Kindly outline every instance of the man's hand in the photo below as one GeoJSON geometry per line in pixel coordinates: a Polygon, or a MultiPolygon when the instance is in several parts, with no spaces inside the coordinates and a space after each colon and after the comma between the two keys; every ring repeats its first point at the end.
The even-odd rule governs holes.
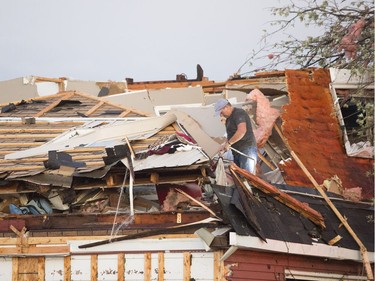
{"type": "Polygon", "coordinates": [[[228,151],[229,150],[231,145],[230,146],[229,142],[226,142],[224,146],[225,151],[228,151]]]}
{"type": "Polygon", "coordinates": [[[225,142],[225,143],[221,145],[221,149],[220,150],[221,152],[225,152],[229,150],[231,145],[227,142],[225,142]]]}

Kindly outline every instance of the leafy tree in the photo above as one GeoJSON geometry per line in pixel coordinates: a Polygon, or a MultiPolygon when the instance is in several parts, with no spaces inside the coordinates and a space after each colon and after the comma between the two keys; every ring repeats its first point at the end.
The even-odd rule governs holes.
{"type": "Polygon", "coordinates": [[[261,69],[273,69],[279,66],[286,68],[291,65],[303,68],[316,67],[349,69],[358,74],[369,70],[373,74],[374,66],[374,0],[357,1],[337,0],[303,0],[294,1],[290,0],[288,6],[272,8],[271,11],[274,16],[281,17],[270,24],[277,29],[271,32],[266,31],[261,41],[261,47],[244,63],[252,65],[255,60],[268,58],[268,63],[261,69]],[[321,34],[314,36],[306,36],[302,39],[296,37],[302,34],[295,34],[294,27],[302,24],[306,26],[306,35],[313,31],[320,30],[321,34]],[[273,38],[278,37],[282,34],[285,39],[271,43],[273,38]]]}

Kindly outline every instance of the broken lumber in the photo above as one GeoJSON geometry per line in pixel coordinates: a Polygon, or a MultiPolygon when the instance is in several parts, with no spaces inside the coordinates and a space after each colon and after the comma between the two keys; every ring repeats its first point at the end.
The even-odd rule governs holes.
{"type": "Polygon", "coordinates": [[[324,228],[326,227],[325,225],[323,216],[320,213],[303,203],[289,195],[283,192],[276,187],[251,173],[246,170],[240,168],[232,162],[230,166],[231,173],[238,173],[240,174],[250,181],[251,184],[263,192],[267,194],[271,194],[275,199],[296,211],[314,223],[324,228]]]}
{"type": "Polygon", "coordinates": [[[157,229],[129,235],[117,237],[101,241],[86,244],[78,246],[78,248],[82,249],[83,248],[88,248],[120,241],[135,239],[148,237],[165,233],[171,233],[175,232],[182,231],[192,228],[197,228],[206,227],[218,221],[218,220],[213,218],[209,218],[203,220],[187,224],[173,226],[161,229],[157,229]]]}
{"type": "Polygon", "coordinates": [[[362,258],[368,279],[370,280],[374,280],[374,277],[369,259],[367,249],[359,238],[350,226],[346,219],[344,218],[336,207],[329,198],[326,193],[323,189],[317,182],[310,172],[309,172],[305,166],[296,154],[290,147],[279,127],[275,123],[274,127],[290,152],[293,158],[314,186],[319,192],[325,200],[335,214],[356,242],[360,248],[362,258]]]}

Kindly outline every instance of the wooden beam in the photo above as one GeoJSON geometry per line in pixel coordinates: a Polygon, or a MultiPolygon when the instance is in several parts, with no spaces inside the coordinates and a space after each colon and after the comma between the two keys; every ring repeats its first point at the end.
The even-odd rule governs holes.
{"type": "Polygon", "coordinates": [[[144,256],[144,281],[151,281],[151,253],[145,253],[144,256]]]}
{"type": "Polygon", "coordinates": [[[22,143],[1,143],[1,147],[28,147],[32,146],[34,147],[39,146],[43,144],[43,142],[30,142],[26,143],[24,142],[22,143]]]}
{"type": "Polygon", "coordinates": [[[118,275],[117,280],[120,281],[125,281],[125,254],[121,253],[119,254],[118,255],[118,275]]]}
{"type": "Polygon", "coordinates": [[[51,128],[37,128],[33,129],[27,128],[23,128],[13,129],[7,128],[5,129],[0,129],[0,133],[3,134],[19,134],[23,133],[36,134],[55,133],[58,134],[64,132],[70,128],[63,128],[59,129],[51,128]]]}
{"type": "Polygon", "coordinates": [[[269,167],[272,171],[276,169],[276,167],[269,161],[267,161],[269,160],[265,158],[262,154],[258,152],[258,157],[269,167]]]}
{"type": "Polygon", "coordinates": [[[152,172],[150,176],[150,181],[155,184],[159,183],[159,174],[155,172],[152,172]]]}
{"type": "MultiPolygon", "coordinates": [[[[28,237],[28,241],[30,245],[41,245],[46,246],[50,244],[62,244],[66,245],[68,241],[83,240],[99,240],[110,239],[111,237],[109,234],[104,236],[68,236],[46,237],[28,237]]],[[[160,235],[151,236],[156,239],[162,238],[164,239],[185,238],[195,238],[199,237],[195,234],[164,234],[160,235]]],[[[0,245],[14,245],[17,243],[17,238],[5,237],[0,237],[0,245]]]]}
{"type": "Polygon", "coordinates": [[[97,281],[98,279],[98,256],[97,254],[93,254],[92,256],[91,254],[91,281],[97,281]]]}
{"type": "Polygon", "coordinates": [[[46,246],[34,247],[30,246],[24,247],[19,246],[15,247],[0,247],[0,253],[1,255],[24,256],[36,256],[41,255],[39,256],[55,254],[58,255],[66,255],[70,253],[70,247],[68,246],[46,246]]]}
{"type": "Polygon", "coordinates": [[[44,165],[33,165],[27,166],[23,165],[25,166],[20,166],[4,167],[6,168],[2,167],[0,168],[0,172],[2,172],[9,171],[7,172],[16,171],[23,171],[30,170],[43,169],[45,168],[44,165]]]}
{"type": "Polygon", "coordinates": [[[64,281],[71,281],[71,256],[67,256],[65,257],[64,258],[64,281]]]}
{"type": "Polygon", "coordinates": [[[223,254],[222,251],[215,251],[214,254],[214,266],[213,264],[214,270],[214,281],[220,281],[222,280],[224,276],[224,272],[223,268],[224,266],[224,262],[221,261],[221,258],[223,254]]]}
{"type": "Polygon", "coordinates": [[[34,76],[35,82],[49,82],[62,83],[67,79],[65,78],[50,78],[46,77],[34,76]]]}
{"type": "Polygon", "coordinates": [[[99,102],[85,113],[83,113],[87,116],[91,116],[90,115],[98,110],[105,102],[103,101],[99,101],[99,102]]]}
{"type": "Polygon", "coordinates": [[[201,202],[191,196],[185,192],[178,188],[175,188],[175,190],[183,195],[200,206],[207,211],[216,218],[220,220],[223,220],[217,216],[215,212],[210,209],[205,205],[201,202]]]}
{"type": "Polygon", "coordinates": [[[132,112],[130,110],[127,110],[123,111],[120,115],[119,113],[118,117],[121,118],[125,117],[130,113],[132,112]]]}
{"type": "Polygon", "coordinates": [[[50,139],[54,138],[59,135],[57,134],[26,134],[19,133],[15,134],[4,134],[0,135],[0,139],[39,139],[41,138],[50,139]]]}
{"type": "Polygon", "coordinates": [[[164,261],[165,263],[164,256],[164,252],[159,252],[158,255],[158,280],[164,280],[164,272],[165,268],[164,261]]]}
{"type": "Polygon", "coordinates": [[[183,280],[186,281],[190,281],[191,277],[191,259],[192,257],[190,252],[184,252],[183,255],[183,280]]]}
{"type": "Polygon", "coordinates": [[[59,99],[52,103],[48,106],[33,116],[34,117],[39,117],[43,116],[43,115],[57,106],[61,101],[69,99],[75,95],[75,92],[70,92],[66,94],[62,96],[63,97],[59,99]]]}

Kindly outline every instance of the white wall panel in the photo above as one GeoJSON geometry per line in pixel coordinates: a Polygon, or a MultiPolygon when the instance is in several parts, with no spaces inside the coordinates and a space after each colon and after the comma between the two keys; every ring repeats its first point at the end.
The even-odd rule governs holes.
{"type": "Polygon", "coordinates": [[[0,257],[0,280],[3,281],[12,281],[12,258],[6,257],[0,257]]]}
{"type": "Polygon", "coordinates": [[[46,257],[45,262],[45,281],[60,281],[64,280],[64,257],[46,257]]]}

